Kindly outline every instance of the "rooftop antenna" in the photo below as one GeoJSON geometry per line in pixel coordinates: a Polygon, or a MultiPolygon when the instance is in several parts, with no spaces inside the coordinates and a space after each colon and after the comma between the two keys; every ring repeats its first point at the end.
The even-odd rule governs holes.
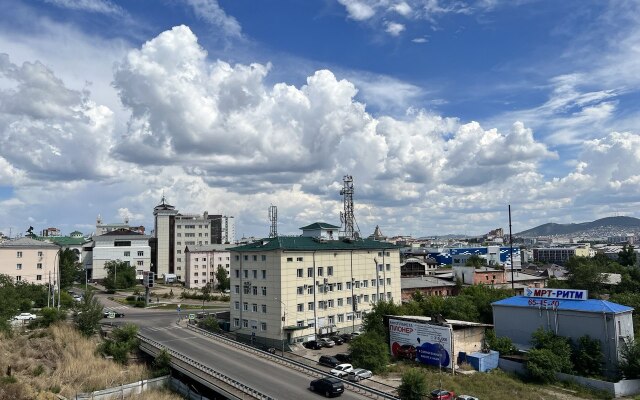
{"type": "Polygon", "coordinates": [[[353,178],[349,175],[345,175],[343,178],[343,187],[340,192],[343,197],[344,211],[340,213],[340,217],[343,228],[344,237],[354,239],[359,237],[359,229],[355,229],[356,225],[354,214],[353,195],[354,191],[353,178]]]}
{"type": "Polygon", "coordinates": [[[277,206],[272,205],[269,207],[268,214],[270,223],[271,221],[269,237],[273,238],[278,236],[277,229],[277,206]]]}

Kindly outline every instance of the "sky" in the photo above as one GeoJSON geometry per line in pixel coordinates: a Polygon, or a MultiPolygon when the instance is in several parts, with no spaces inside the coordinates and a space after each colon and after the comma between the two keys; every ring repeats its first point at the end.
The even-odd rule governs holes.
{"type": "Polygon", "coordinates": [[[235,215],[237,237],[269,235],[268,206],[277,205],[279,234],[299,234],[298,228],[317,221],[340,225],[343,176],[353,176],[356,223],[364,237],[379,225],[385,235],[482,234],[499,227],[508,228],[507,207],[511,204],[514,233],[548,222],[571,223],[618,215],[640,216],[640,3],[627,1],[429,0],[0,0],[0,131],[0,233],[16,235],[33,226],[37,232],[48,227],[92,233],[98,214],[106,223],[123,221],[153,229],[153,208],[164,197],[181,212],[235,215]]]}

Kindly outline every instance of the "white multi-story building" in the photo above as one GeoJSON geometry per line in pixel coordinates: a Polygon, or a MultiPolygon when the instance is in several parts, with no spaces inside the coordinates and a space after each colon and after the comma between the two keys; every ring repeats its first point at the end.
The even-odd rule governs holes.
{"type": "Polygon", "coordinates": [[[149,244],[150,237],[125,229],[119,229],[94,237],[92,244],[84,246],[83,252],[92,253],[85,255],[85,266],[87,270],[88,279],[98,280],[106,278],[107,272],[104,267],[106,262],[113,261],[122,261],[136,268],[136,279],[142,279],[144,271],[150,271],[151,265],[151,248],[149,244]],[[87,260],[91,260],[90,264],[87,260]]]}
{"type": "Polygon", "coordinates": [[[219,267],[224,268],[228,276],[230,268],[230,253],[228,249],[229,245],[213,244],[215,245],[187,246],[184,252],[185,263],[185,269],[184,280],[186,288],[197,289],[203,288],[207,284],[213,289],[217,284],[217,279],[216,274],[219,267]]]}
{"type": "Polygon", "coordinates": [[[104,223],[101,216],[99,214],[96,220],[96,230],[95,235],[102,235],[109,232],[116,230],[127,229],[137,233],[145,234],[145,226],[129,226],[129,219],[125,217],[124,223],[104,223]]]}
{"type": "Polygon", "coordinates": [[[233,216],[209,215],[206,211],[202,214],[182,214],[173,206],[166,203],[163,196],[161,203],[154,208],[155,226],[154,233],[156,244],[154,263],[155,272],[159,278],[169,275],[174,275],[178,280],[182,280],[185,276],[186,261],[185,252],[187,246],[207,246],[213,244],[235,243],[235,221],[233,216]]]}
{"type": "Polygon", "coordinates": [[[8,275],[17,281],[22,281],[32,283],[57,285],[57,269],[59,246],[30,238],[25,237],[17,239],[11,240],[0,243],[0,274],[8,275]]]}
{"type": "Polygon", "coordinates": [[[329,240],[328,230],[336,227],[323,224],[313,224],[303,228],[303,236],[266,238],[243,246],[231,248],[231,330],[242,336],[253,337],[261,343],[279,346],[282,342],[289,343],[301,342],[332,333],[353,331],[361,325],[363,316],[379,299],[400,303],[401,297],[400,264],[399,247],[394,244],[367,239],[357,239],[329,240]]]}

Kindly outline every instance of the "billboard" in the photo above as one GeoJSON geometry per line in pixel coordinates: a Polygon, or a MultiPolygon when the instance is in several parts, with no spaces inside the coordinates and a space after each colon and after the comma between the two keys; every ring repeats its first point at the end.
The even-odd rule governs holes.
{"type": "Polygon", "coordinates": [[[588,290],[564,289],[540,288],[527,288],[524,293],[525,297],[536,297],[550,299],[557,299],[584,300],[588,299],[588,290]]]}
{"type": "Polygon", "coordinates": [[[402,320],[390,318],[389,321],[390,345],[391,353],[394,357],[414,360],[425,364],[449,368],[453,368],[452,332],[450,326],[443,326],[427,323],[402,320]]]}

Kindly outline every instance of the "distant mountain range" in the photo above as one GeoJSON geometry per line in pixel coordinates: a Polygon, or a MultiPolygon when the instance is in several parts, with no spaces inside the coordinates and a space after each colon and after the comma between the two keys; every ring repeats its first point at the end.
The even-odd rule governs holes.
{"type": "Polygon", "coordinates": [[[573,235],[596,236],[604,237],[605,236],[613,236],[623,233],[631,233],[640,232],[640,219],[632,217],[620,216],[618,217],[609,217],[600,219],[590,222],[566,224],[548,223],[536,227],[519,233],[514,234],[514,236],[523,237],[530,237],[562,235],[573,235]]]}

